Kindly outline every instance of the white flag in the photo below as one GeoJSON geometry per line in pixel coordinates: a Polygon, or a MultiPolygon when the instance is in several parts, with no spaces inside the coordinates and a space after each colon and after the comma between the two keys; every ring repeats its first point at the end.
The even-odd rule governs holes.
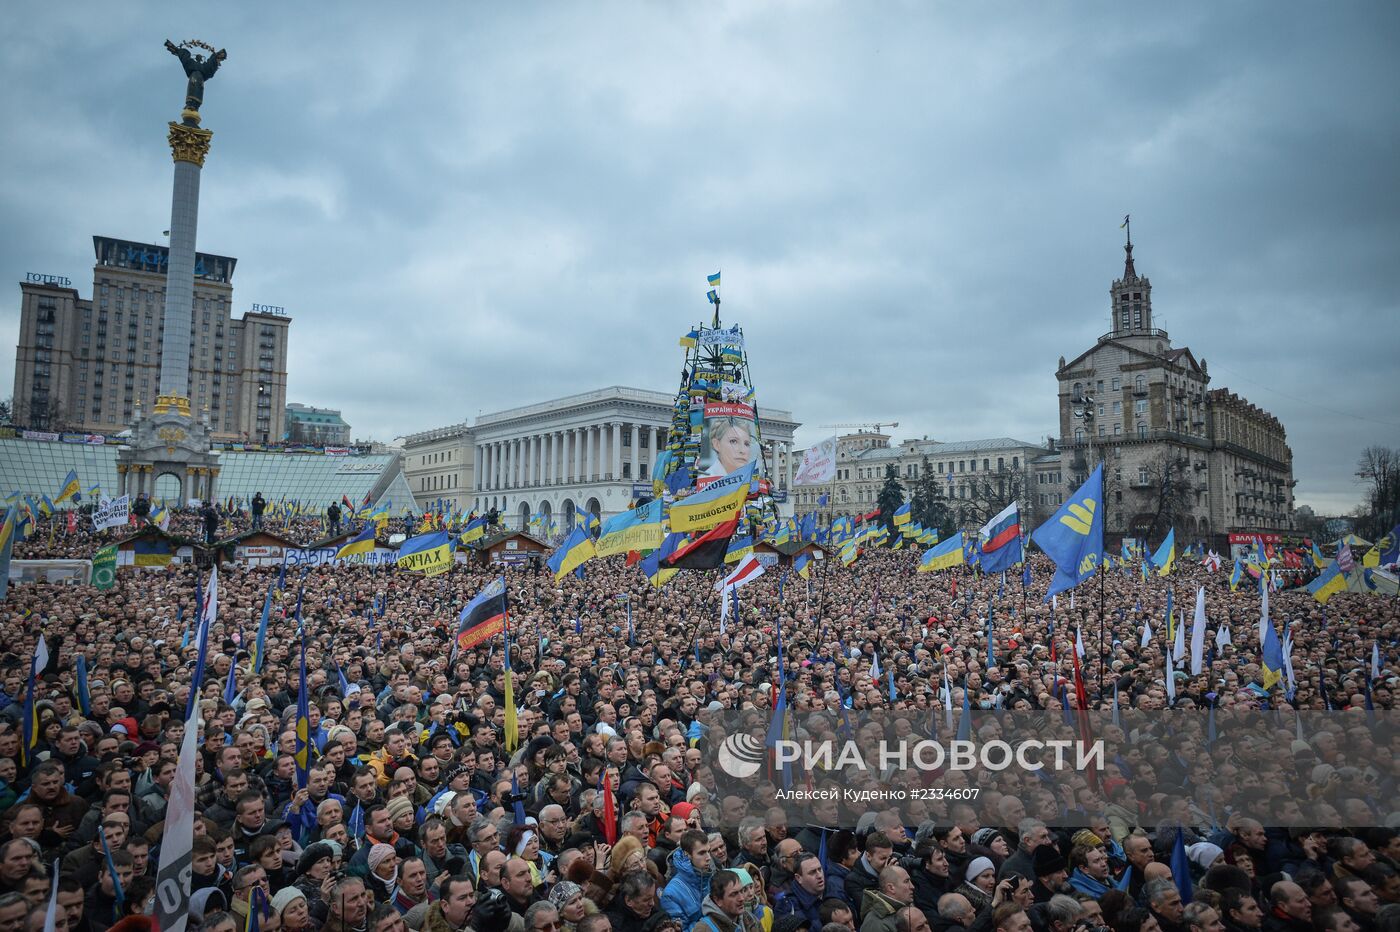
{"type": "Polygon", "coordinates": [[[1202,674],[1204,658],[1204,647],[1206,620],[1205,609],[1205,592],[1204,587],[1199,587],[1197,595],[1191,635],[1191,675],[1196,676],[1202,674]]]}
{"type": "Polygon", "coordinates": [[[199,740],[199,703],[195,702],[186,723],[175,778],[170,787],[156,882],[156,914],[161,932],[182,932],[186,929],[191,888],[192,846],[194,834],[194,820],[196,757],[199,740]]]}
{"type": "Polygon", "coordinates": [[[1173,704],[1176,698],[1174,661],[1173,658],[1172,646],[1169,641],[1166,646],[1165,663],[1166,685],[1166,692],[1169,706],[1173,704]]]}
{"type": "Polygon", "coordinates": [[[33,666],[36,676],[41,673],[47,667],[50,657],[46,642],[41,633],[36,644],[32,660],[33,666]]]}
{"type": "Polygon", "coordinates": [[[1373,681],[1380,677],[1381,669],[1380,652],[1379,654],[1378,642],[1373,642],[1373,648],[1371,658],[1371,677],[1373,681]]]}
{"type": "Polygon", "coordinates": [[[1175,628],[1175,635],[1173,639],[1173,652],[1178,662],[1184,661],[1186,653],[1186,645],[1184,619],[1181,611],[1178,609],[1175,628]]]}
{"type": "Polygon", "coordinates": [[[1215,640],[1218,649],[1222,649],[1226,646],[1232,644],[1232,638],[1228,625],[1223,625],[1218,629],[1215,640]]]}
{"type": "Polygon", "coordinates": [[[833,481],[836,473],[837,445],[837,437],[833,436],[807,449],[804,453],[803,460],[794,477],[793,482],[796,486],[821,484],[833,481]]]}
{"type": "Polygon", "coordinates": [[[951,730],[954,721],[953,714],[953,705],[950,680],[947,672],[945,668],[943,675],[945,719],[947,727],[951,730]]]}
{"type": "Polygon", "coordinates": [[[1075,649],[1078,656],[1082,660],[1084,660],[1086,655],[1084,645],[1082,638],[1082,632],[1077,626],[1076,628],[1075,649]]]}
{"type": "Polygon", "coordinates": [[[43,926],[44,932],[55,932],[56,926],[58,882],[61,861],[55,858],[51,874],[51,889],[43,926]]]}
{"type": "Polygon", "coordinates": [[[1149,644],[1152,638],[1153,633],[1151,628],[1150,621],[1145,619],[1144,622],[1144,626],[1140,643],[1140,648],[1146,648],[1149,644]]]}

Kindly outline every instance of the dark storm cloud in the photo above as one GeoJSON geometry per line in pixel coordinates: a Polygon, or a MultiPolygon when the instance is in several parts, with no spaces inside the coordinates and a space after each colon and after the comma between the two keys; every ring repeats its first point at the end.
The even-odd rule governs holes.
{"type": "MultiPolygon", "coordinates": [[[[516,8],[342,4],[312,21],[262,3],[200,17],[151,7],[67,6],[35,14],[5,41],[0,203],[5,214],[3,280],[32,269],[69,275],[87,294],[93,232],[154,240],[168,224],[170,171],[163,126],[179,109],[183,78],[160,42],[198,36],[231,50],[206,96],[205,123],[217,133],[202,185],[200,248],[239,257],[235,302],[284,304],[294,315],[289,400],[341,407],[358,435],[384,439],[495,409],[616,383],[673,391],[680,358],[675,337],[707,316],[703,275],[723,268],[726,318],[745,325],[761,402],[794,412],[810,442],[827,422],[899,419],[898,436],[1042,438],[1056,427],[1054,367],[1108,330],[1107,286],[1123,270],[1119,220],[1133,213],[1139,272],[1152,277],[1157,323],[1210,362],[1213,386],[1229,386],[1282,419],[1294,451],[1299,500],[1335,512],[1356,500],[1351,465],[1367,443],[1400,444],[1396,397],[1400,116],[1393,73],[1400,13],[1384,3],[1321,8],[1260,3],[1141,9],[1121,5],[730,3],[697,5],[565,4],[516,8]],[[419,405],[428,384],[445,403],[419,405]]],[[[9,314],[0,337],[13,342],[17,315],[9,314]]]]}

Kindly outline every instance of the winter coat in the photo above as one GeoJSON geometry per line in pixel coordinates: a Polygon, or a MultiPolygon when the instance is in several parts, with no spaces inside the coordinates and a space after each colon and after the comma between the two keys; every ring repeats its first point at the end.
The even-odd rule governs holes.
{"type": "Polygon", "coordinates": [[[775,916],[797,915],[807,921],[811,930],[819,930],[822,926],[820,906],[823,897],[811,894],[795,881],[776,896],[774,910],[775,916]]]}
{"type": "Polygon", "coordinates": [[[761,922],[752,912],[744,910],[737,919],[732,919],[718,907],[710,897],[706,896],[702,903],[702,919],[692,927],[691,932],[761,932],[761,922]]]}
{"type": "Polygon", "coordinates": [[[863,854],[850,869],[845,880],[845,898],[857,915],[858,920],[861,915],[866,891],[877,887],[877,876],[870,868],[863,854]]]}
{"type": "Polygon", "coordinates": [[[896,914],[898,910],[908,905],[895,900],[874,888],[866,890],[862,902],[860,932],[897,932],[896,914]]]}
{"type": "Polygon", "coordinates": [[[690,857],[679,847],[669,855],[670,877],[660,898],[661,908],[671,917],[679,922],[682,929],[688,929],[701,920],[702,905],[709,891],[709,875],[701,876],[696,870],[690,857]]]}

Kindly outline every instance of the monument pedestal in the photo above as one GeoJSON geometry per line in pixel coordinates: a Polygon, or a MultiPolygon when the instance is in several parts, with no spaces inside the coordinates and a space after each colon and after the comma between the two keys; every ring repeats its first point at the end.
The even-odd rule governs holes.
{"type": "Polygon", "coordinates": [[[176,395],[160,395],[149,417],[142,417],[138,411],[129,442],[118,450],[119,494],[156,496],[156,482],[163,476],[171,476],[179,482],[178,504],[182,506],[191,500],[213,500],[216,496],[216,484],[219,471],[219,456],[210,451],[209,425],[191,415],[188,398],[176,395]]]}

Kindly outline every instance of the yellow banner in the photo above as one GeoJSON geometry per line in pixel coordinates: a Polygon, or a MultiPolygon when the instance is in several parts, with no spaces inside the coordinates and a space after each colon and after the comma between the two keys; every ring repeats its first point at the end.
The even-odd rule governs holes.
{"type": "Polygon", "coordinates": [[[399,568],[412,572],[420,572],[427,576],[433,576],[445,572],[451,568],[453,559],[450,543],[442,546],[399,556],[396,564],[399,568]]]}

